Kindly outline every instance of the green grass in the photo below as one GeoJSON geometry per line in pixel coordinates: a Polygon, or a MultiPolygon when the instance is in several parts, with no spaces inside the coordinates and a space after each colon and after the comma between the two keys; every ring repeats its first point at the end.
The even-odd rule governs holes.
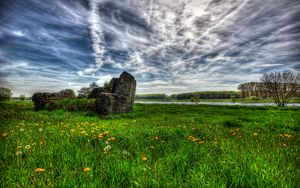
{"type": "Polygon", "coordinates": [[[31,102],[25,101],[10,102],[0,103],[1,138],[0,171],[0,187],[198,187],[300,187],[299,179],[300,175],[300,109],[296,108],[219,106],[155,105],[135,105],[133,113],[117,115],[99,116],[93,112],[56,110],[35,112],[31,102]],[[110,151],[104,152],[107,139],[115,136],[115,141],[109,141],[110,151]],[[98,134],[109,130],[109,135],[104,135],[104,139],[98,141],[98,134]],[[45,172],[34,172],[37,167],[45,169],[45,172]],[[16,156],[17,151],[22,151],[24,155],[16,156]],[[90,168],[91,172],[84,172],[83,168],[90,168]],[[25,149],[25,145],[30,145],[31,149],[25,149]],[[124,150],[131,155],[123,155],[124,150]],[[148,161],[143,161],[142,157],[147,157],[148,161]],[[154,149],[149,148],[154,145],[154,149]]]}

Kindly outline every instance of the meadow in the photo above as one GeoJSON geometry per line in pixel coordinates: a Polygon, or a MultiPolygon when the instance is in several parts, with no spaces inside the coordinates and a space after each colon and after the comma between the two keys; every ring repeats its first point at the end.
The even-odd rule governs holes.
{"type": "Polygon", "coordinates": [[[29,101],[0,102],[0,137],[1,141],[0,146],[0,187],[300,187],[300,108],[292,108],[260,107],[189,105],[156,105],[136,104],[133,113],[102,116],[98,115],[91,111],[69,110],[47,110],[37,112],[33,110],[33,104],[29,101]]]}

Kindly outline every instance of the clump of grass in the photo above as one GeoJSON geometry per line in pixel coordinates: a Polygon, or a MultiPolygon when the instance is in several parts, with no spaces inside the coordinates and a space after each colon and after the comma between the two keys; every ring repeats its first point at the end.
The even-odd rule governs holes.
{"type": "Polygon", "coordinates": [[[233,128],[238,128],[242,127],[241,121],[239,119],[233,120],[234,119],[230,120],[226,120],[222,122],[222,125],[226,127],[233,128]]]}

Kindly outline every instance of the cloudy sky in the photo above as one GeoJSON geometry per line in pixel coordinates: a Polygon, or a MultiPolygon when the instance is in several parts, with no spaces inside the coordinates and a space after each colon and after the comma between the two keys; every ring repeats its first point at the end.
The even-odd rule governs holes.
{"type": "Polygon", "coordinates": [[[66,88],[77,90],[94,82],[101,84],[117,76],[125,69],[136,77],[138,83],[137,88],[137,93],[177,93],[191,91],[218,90],[235,90],[239,83],[250,81],[258,81],[261,74],[265,72],[285,70],[287,69],[300,71],[300,0],[294,0],[119,0],[0,0],[0,85],[11,88],[16,96],[23,94],[29,95],[38,91],[56,91],[66,88]]]}

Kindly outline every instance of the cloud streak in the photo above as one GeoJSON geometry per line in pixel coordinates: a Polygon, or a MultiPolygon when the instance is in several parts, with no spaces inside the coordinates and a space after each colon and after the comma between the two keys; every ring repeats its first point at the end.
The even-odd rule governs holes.
{"type": "MultiPolygon", "coordinates": [[[[91,39],[92,43],[92,47],[94,52],[95,60],[95,65],[93,68],[93,74],[102,67],[104,59],[104,55],[105,51],[103,40],[103,33],[101,24],[101,20],[99,16],[99,12],[98,5],[96,0],[91,0],[89,1],[90,7],[90,15],[89,19],[90,27],[89,25],[91,39]]],[[[91,69],[86,69],[85,73],[86,72],[89,73],[91,69]]]]}

